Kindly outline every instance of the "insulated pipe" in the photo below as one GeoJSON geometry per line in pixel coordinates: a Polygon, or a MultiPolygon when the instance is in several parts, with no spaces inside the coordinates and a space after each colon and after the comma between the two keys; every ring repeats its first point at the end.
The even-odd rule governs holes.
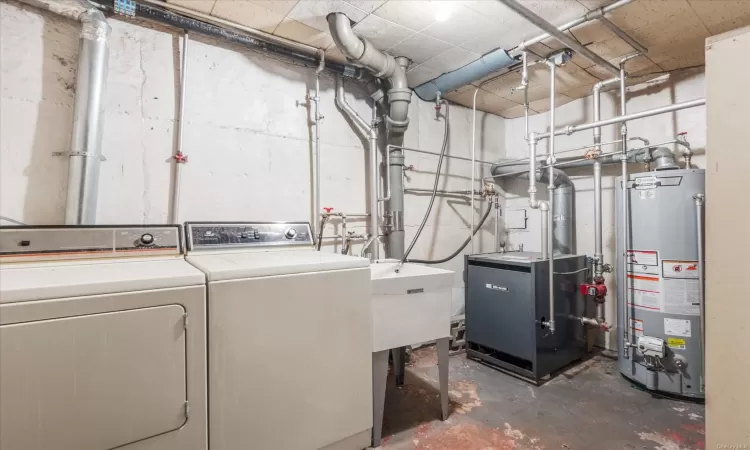
{"type": "MultiPolygon", "coordinates": [[[[668,105],[627,115],[620,116],[580,125],[572,125],[554,130],[554,135],[569,135],[574,133],[591,129],[597,127],[602,127],[639,119],[690,108],[705,105],[706,101],[704,97],[690,101],[668,105]]],[[[538,139],[550,138],[550,131],[536,135],[538,139]]]]}
{"type": "MultiPolygon", "coordinates": [[[[369,182],[370,198],[370,213],[369,215],[371,236],[378,236],[378,171],[377,160],[378,144],[377,146],[378,135],[377,128],[373,125],[368,124],[346,101],[344,95],[343,77],[340,75],[336,77],[336,85],[335,98],[336,104],[346,115],[350,117],[362,134],[367,134],[369,145],[369,154],[370,176],[369,182]]],[[[372,249],[371,253],[373,261],[379,259],[379,250],[376,238],[372,245],[372,249]]],[[[372,108],[377,108],[377,105],[373,103],[372,108]]]]}
{"type": "Polygon", "coordinates": [[[177,148],[176,153],[173,159],[174,163],[173,174],[173,190],[171,214],[171,219],[169,223],[180,223],[179,218],[180,188],[181,190],[181,167],[185,160],[183,154],[184,115],[186,90],[188,49],[189,39],[189,35],[186,30],[183,36],[182,57],[180,85],[180,94],[178,111],[177,132],[177,148]]]}
{"type": "Polygon", "coordinates": [[[619,73],[617,68],[606,60],[563,32],[553,25],[524,6],[516,0],[497,0],[539,28],[548,33],[563,44],[576,52],[593,63],[602,67],[616,75],[619,73]]]}
{"type": "MultiPolygon", "coordinates": [[[[527,48],[548,38],[551,34],[545,33],[524,42],[510,52],[503,49],[496,49],[484,54],[481,58],[458,69],[440,76],[424,83],[415,88],[415,92],[422,100],[429,101],[435,100],[438,92],[447,93],[480,79],[491,73],[496,72],[504,68],[510,68],[515,58],[523,53],[527,48]]],[[[630,3],[634,0],[620,0],[608,5],[591,11],[577,19],[566,23],[557,28],[561,31],[565,31],[589,21],[593,20],[630,3]]]]}
{"type": "Polygon", "coordinates": [[[705,342],[705,284],[704,260],[703,237],[704,233],[703,224],[703,213],[705,197],[704,193],[697,193],[693,196],[696,209],[697,229],[698,272],[699,279],[700,309],[700,321],[702,364],[702,373],[701,386],[704,386],[705,380],[705,351],[706,347],[705,342]]]}
{"type": "Polygon", "coordinates": [[[76,77],[76,90],[72,134],[69,153],[68,180],[65,219],[66,224],[95,224],[100,164],[102,157],[102,144],[106,84],[109,52],[108,41],[111,30],[103,13],[96,8],[94,4],[86,0],[22,0],[26,3],[81,22],[81,29],[76,77]]]}

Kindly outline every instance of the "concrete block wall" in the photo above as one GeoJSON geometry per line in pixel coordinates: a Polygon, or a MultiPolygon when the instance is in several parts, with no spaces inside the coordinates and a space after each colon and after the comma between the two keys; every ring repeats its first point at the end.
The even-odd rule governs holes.
{"type": "MultiPolygon", "coordinates": [[[[193,34],[189,46],[184,149],[190,161],[183,166],[179,220],[307,221],[311,219],[311,166],[314,130],[310,127],[311,110],[296,104],[314,89],[314,70],[193,34]]],[[[69,150],[74,100],[79,24],[17,3],[3,1],[0,6],[0,214],[30,224],[63,224],[67,174],[67,158],[51,155],[69,150]]],[[[97,218],[98,223],[165,223],[170,217],[172,157],[176,143],[176,119],[179,94],[181,35],[174,30],[114,18],[109,21],[112,28],[103,149],[97,218]]],[[[365,143],[334,104],[334,79],[325,72],[321,80],[321,146],[322,204],[350,214],[367,213],[367,153],[365,143]]],[[[439,197],[412,258],[439,258],[452,252],[468,236],[471,213],[468,198],[439,197]]],[[[439,152],[443,136],[443,122],[434,120],[434,105],[413,97],[410,113],[411,123],[404,145],[439,152]]],[[[477,158],[493,159],[505,152],[505,119],[479,112],[477,116],[477,158]]],[[[451,105],[448,154],[470,156],[472,111],[451,105]]],[[[406,173],[408,187],[432,188],[437,157],[406,151],[406,163],[416,169],[406,173]]],[[[440,189],[470,189],[471,172],[469,162],[445,159],[440,189]]],[[[408,244],[425,212],[428,196],[407,195],[405,224],[408,244]]],[[[372,116],[364,90],[347,83],[347,99],[364,118],[372,116]]],[[[494,222],[489,220],[476,239],[476,251],[492,249],[494,222]]],[[[456,277],[456,312],[462,308],[463,295],[460,271],[456,277]]],[[[366,219],[351,219],[349,229],[365,233],[366,219]]],[[[442,266],[461,271],[462,257],[442,266]]],[[[341,232],[337,221],[326,229],[330,237],[341,232]]],[[[326,241],[325,251],[339,250],[336,241],[326,241]]],[[[487,202],[477,201],[477,219],[487,202]]],[[[351,250],[359,254],[361,240],[351,250]]]]}
{"type": "MultiPolygon", "coordinates": [[[[706,134],[706,116],[705,107],[697,107],[638,120],[627,123],[629,137],[642,137],[655,144],[672,140],[679,132],[688,132],[687,138],[696,153],[692,160],[693,167],[705,168],[706,134]]],[[[670,73],[648,83],[628,87],[627,111],[631,113],[704,97],[704,76],[702,68],[670,73]]],[[[566,170],[574,181],[576,192],[576,234],[577,254],[594,255],[593,181],[591,168],[566,170]]],[[[525,250],[540,251],[540,212],[528,208],[528,181],[504,181],[506,210],[527,209],[528,222],[525,230],[506,230],[509,244],[514,249],[523,244],[525,250]]],[[[603,167],[603,247],[605,262],[615,265],[615,181],[621,170],[618,164],[603,167]]],[[[589,96],[556,108],[557,127],[592,122],[593,97],[589,96]]],[[[528,155],[528,148],[524,139],[524,118],[506,120],[506,158],[520,158],[528,155]]],[[[559,136],[555,142],[556,156],[582,155],[585,150],[560,154],[564,150],[591,146],[593,142],[593,131],[585,131],[567,136],[559,136]]],[[[619,116],[619,90],[602,93],[601,104],[601,119],[619,116]]],[[[605,307],[608,320],[616,325],[616,295],[615,273],[605,276],[610,294],[605,307]]],[[[531,131],[543,132],[549,130],[549,113],[531,116],[529,127],[531,131]]],[[[602,127],[602,143],[619,140],[620,126],[602,127]]],[[[604,334],[601,343],[609,348],[616,348],[615,333],[604,334]]],[[[646,171],[643,166],[630,164],[629,173],[646,171]]],[[[544,140],[538,147],[539,155],[547,152],[548,141],[544,140]]],[[[619,145],[603,146],[603,152],[619,151],[619,145]]],[[[540,198],[546,199],[546,188],[539,185],[540,198]]],[[[637,148],[643,144],[639,141],[632,141],[628,148],[637,148]]],[[[679,150],[675,144],[666,146],[679,150]]]]}

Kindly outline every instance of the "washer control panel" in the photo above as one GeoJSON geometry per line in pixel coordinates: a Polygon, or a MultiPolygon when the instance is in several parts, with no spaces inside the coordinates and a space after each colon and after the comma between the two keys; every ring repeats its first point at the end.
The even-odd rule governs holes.
{"type": "Polygon", "coordinates": [[[252,248],[281,246],[285,247],[292,246],[312,246],[313,242],[312,232],[308,222],[290,222],[286,223],[278,222],[221,222],[189,222],[185,224],[188,250],[201,250],[223,248],[252,248]]]}
{"type": "Polygon", "coordinates": [[[106,258],[141,256],[174,255],[182,255],[181,236],[181,227],[177,225],[172,226],[168,225],[124,225],[92,226],[82,225],[78,226],[22,226],[0,227],[0,261],[19,261],[43,260],[106,258]]]}

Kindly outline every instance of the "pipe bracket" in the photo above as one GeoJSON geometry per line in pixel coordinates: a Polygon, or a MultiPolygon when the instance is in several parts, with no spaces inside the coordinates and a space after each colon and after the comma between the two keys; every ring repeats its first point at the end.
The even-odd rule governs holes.
{"type": "Polygon", "coordinates": [[[101,161],[107,161],[107,158],[103,155],[92,152],[78,151],[68,151],[66,152],[53,152],[52,155],[55,156],[63,156],[67,155],[69,157],[79,156],[86,157],[90,157],[97,158],[101,161]]]}

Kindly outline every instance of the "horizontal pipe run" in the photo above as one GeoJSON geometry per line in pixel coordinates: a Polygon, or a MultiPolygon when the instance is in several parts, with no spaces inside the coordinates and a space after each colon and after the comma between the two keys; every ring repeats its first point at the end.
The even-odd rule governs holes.
{"type": "Polygon", "coordinates": [[[602,16],[598,20],[612,31],[621,39],[633,48],[642,54],[648,53],[648,49],[641,44],[623,30],[613,23],[608,19],[602,16]]]}
{"type": "MultiPolygon", "coordinates": [[[[438,156],[440,156],[440,153],[425,150],[394,145],[387,145],[387,151],[390,152],[390,150],[400,150],[411,151],[419,153],[428,154],[438,156]]],[[[473,159],[466,157],[456,156],[447,154],[443,157],[461,160],[471,162],[473,159]]],[[[476,160],[476,163],[488,165],[493,165],[496,164],[488,161],[476,160]]]]}
{"type": "MultiPolygon", "coordinates": [[[[493,164],[494,167],[502,167],[520,165],[519,163],[526,162],[530,161],[528,157],[523,158],[504,160],[499,163],[493,164]]],[[[585,146],[559,151],[556,150],[556,154],[567,153],[593,148],[596,145],[593,144],[585,146]]],[[[602,146],[607,145],[611,145],[620,144],[622,140],[618,139],[619,140],[596,144],[602,146]]],[[[537,157],[537,161],[542,161],[546,160],[547,156],[546,155],[542,155],[537,157]]],[[[557,158],[557,162],[564,162],[567,160],[564,158],[557,158]]],[[[666,143],[672,143],[676,141],[671,141],[666,143]]],[[[566,157],[569,158],[575,158],[573,157],[566,157]]],[[[658,145],[664,145],[663,143],[658,145]]]]}
{"type": "MultiPolygon", "coordinates": [[[[472,192],[469,190],[435,190],[439,194],[458,195],[467,196],[472,195],[472,192]]],[[[406,188],[403,192],[424,193],[430,193],[434,192],[430,189],[414,188],[406,188]]],[[[484,192],[476,190],[473,193],[473,195],[481,196],[484,192]]]]}
{"type": "Polygon", "coordinates": [[[530,10],[516,0],[497,0],[539,28],[545,31],[560,42],[593,63],[602,67],[617,76],[619,75],[619,68],[615,66],[574,39],[560,30],[552,24],[530,10]]]}
{"type": "MultiPolygon", "coordinates": [[[[573,20],[558,27],[559,31],[563,32],[589,21],[597,19],[601,17],[605,14],[632,3],[635,0],[620,0],[611,4],[592,11],[583,16],[573,20]]],[[[549,33],[544,33],[536,37],[523,42],[511,51],[510,55],[514,57],[518,56],[527,48],[543,41],[551,36],[549,33]]]]}
{"type": "MultiPolygon", "coordinates": [[[[590,123],[578,125],[572,125],[555,130],[554,135],[569,135],[574,133],[591,129],[596,127],[600,127],[617,124],[629,121],[690,108],[705,105],[706,101],[705,98],[701,98],[693,100],[652,109],[625,115],[590,123]]],[[[551,133],[548,132],[537,135],[538,139],[549,138],[551,133]]]]}
{"type": "MultiPolygon", "coordinates": [[[[319,52],[317,48],[300,44],[293,46],[287,44],[288,40],[270,42],[260,37],[257,30],[180,7],[172,3],[154,2],[148,4],[136,2],[135,16],[184,30],[198,33],[226,41],[232,42],[262,53],[270,53],[307,66],[313,68],[319,66],[319,52]],[[178,12],[177,8],[184,9],[185,13],[178,12]],[[310,47],[315,51],[307,51],[310,47]]],[[[361,79],[369,77],[363,69],[350,65],[331,61],[326,63],[325,70],[343,75],[350,78],[361,79]]],[[[110,8],[114,7],[114,0],[94,0],[97,4],[110,8]]]]}

